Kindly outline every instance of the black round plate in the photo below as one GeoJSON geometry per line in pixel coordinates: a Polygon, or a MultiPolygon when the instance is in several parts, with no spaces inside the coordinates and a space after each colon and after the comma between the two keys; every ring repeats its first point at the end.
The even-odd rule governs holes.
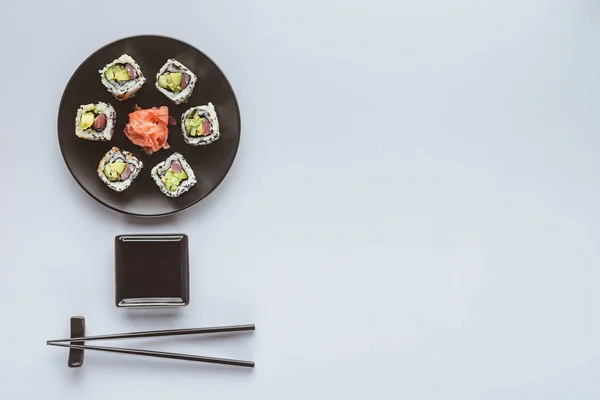
{"type": "Polygon", "coordinates": [[[238,103],[232,88],[225,76],[216,64],[198,49],[176,39],[161,36],[147,35],[124,38],[102,47],[86,59],[75,72],[66,86],[61,100],[58,117],[58,135],[61,152],[68,168],[75,179],[88,194],[107,207],[126,214],[145,217],[165,216],[181,211],[197,203],[213,191],[224,178],[233,164],[239,144],[241,125],[238,103]],[[151,155],[147,155],[127,138],[123,130],[136,104],[143,109],[165,105],[169,108],[169,114],[177,120],[177,125],[169,125],[168,149],[162,149],[151,155]],[[123,54],[127,54],[133,57],[140,66],[147,81],[134,97],[120,102],[112,96],[101,83],[99,70],[123,54]],[[82,140],[75,135],[75,122],[78,109],[81,105],[100,101],[110,103],[117,111],[117,122],[112,140],[108,142],[82,140]],[[143,169],[128,189],[122,192],[114,191],[104,184],[97,174],[97,167],[103,155],[114,146],[131,152],[143,162],[143,169]],[[169,198],[161,192],[150,175],[153,166],[164,160],[175,152],[179,152],[188,162],[196,174],[197,182],[189,191],[176,198],[169,198]],[[190,107],[208,104],[212,102],[218,115],[221,136],[217,141],[205,146],[190,146],[185,143],[180,128],[180,116],[190,107]],[[155,88],[155,75],[169,58],[173,58],[184,64],[197,75],[198,81],[188,102],[177,106],[155,88]]]}

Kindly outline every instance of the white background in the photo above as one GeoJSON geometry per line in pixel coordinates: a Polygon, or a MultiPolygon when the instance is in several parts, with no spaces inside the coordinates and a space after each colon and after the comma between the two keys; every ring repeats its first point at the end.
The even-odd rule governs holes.
{"type": "Polygon", "coordinates": [[[600,103],[600,2],[593,0],[360,0],[138,2],[105,0],[101,2],[4,2],[0,11],[2,169],[0,279],[0,399],[7,399],[336,399],[578,399],[597,399],[600,395],[599,239],[600,103]],[[56,123],[59,100],[70,75],[89,54],[110,41],[135,34],[161,34],[180,38],[203,50],[223,69],[237,93],[242,115],[242,139],[236,163],[222,185],[202,203],[173,218],[149,221],[126,218],[99,205],[76,184],[65,166],[58,147],[56,123]],[[179,313],[127,312],[113,306],[113,237],[127,232],[186,232],[191,240],[191,305],[179,313]],[[66,336],[71,315],[85,315],[89,334],[255,322],[256,334],[209,339],[148,340],[139,344],[157,349],[256,360],[255,371],[88,352],[82,369],[67,369],[67,350],[45,346],[45,340],[66,336]]]}

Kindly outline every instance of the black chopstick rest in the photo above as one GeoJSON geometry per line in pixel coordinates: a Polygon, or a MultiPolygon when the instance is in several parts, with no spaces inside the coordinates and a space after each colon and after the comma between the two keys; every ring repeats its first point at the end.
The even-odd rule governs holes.
{"type": "MultiPolygon", "coordinates": [[[[83,317],[75,316],[71,317],[70,324],[70,335],[71,339],[80,338],[85,337],[85,321],[83,317]]],[[[71,348],[69,351],[68,360],[68,366],[71,368],[78,368],[83,365],[84,357],[84,349],[71,348]]],[[[75,345],[83,345],[86,343],[82,340],[81,340],[71,342],[75,345]]]]}

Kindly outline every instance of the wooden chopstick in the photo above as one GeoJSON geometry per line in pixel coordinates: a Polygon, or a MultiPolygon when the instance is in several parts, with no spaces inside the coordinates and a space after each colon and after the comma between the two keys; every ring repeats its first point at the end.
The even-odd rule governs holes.
{"type": "Polygon", "coordinates": [[[247,331],[255,331],[255,324],[250,324],[248,325],[225,326],[217,327],[194,328],[188,329],[162,330],[112,334],[91,336],[75,338],[70,338],[51,340],[47,341],[47,344],[51,344],[63,342],[102,340],[133,338],[158,337],[165,336],[174,336],[200,334],[221,333],[247,331]]]}
{"type": "MultiPolygon", "coordinates": [[[[93,350],[116,353],[136,355],[161,358],[209,363],[245,367],[254,368],[255,363],[251,361],[217,358],[184,354],[134,349],[83,345],[77,345],[48,341],[47,344],[52,346],[65,347],[84,350],[93,350]]],[[[68,339],[72,341],[76,339],[68,339]]]]}

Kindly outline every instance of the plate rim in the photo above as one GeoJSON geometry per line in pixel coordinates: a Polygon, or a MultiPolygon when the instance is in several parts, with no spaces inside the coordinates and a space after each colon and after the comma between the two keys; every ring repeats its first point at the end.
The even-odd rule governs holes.
{"type": "Polygon", "coordinates": [[[107,43],[93,51],[86,57],[72,73],[63,90],[59,104],[56,119],[56,129],[59,145],[60,152],[64,162],[70,174],[80,187],[92,198],[97,202],[112,210],[125,215],[142,218],[158,218],[171,216],[189,209],[196,205],[213,193],[221,184],[229,173],[235,162],[241,141],[242,127],[242,122],[240,109],[238,100],[233,86],[220,66],[210,57],[203,51],[187,42],[176,37],[156,34],[141,34],[135,35],[125,36],[107,43]],[[216,68],[219,71],[230,88],[234,99],[236,112],[239,123],[239,137],[236,143],[232,161],[226,170],[223,176],[210,191],[190,204],[182,208],[176,210],[163,213],[153,214],[143,214],[122,210],[104,202],[95,196],[82,184],[73,171],[66,159],[63,147],[63,140],[60,134],[60,114],[67,90],[78,71],[84,66],[89,59],[102,50],[116,43],[123,41],[138,38],[157,38],[175,40],[197,51],[206,57],[216,68]]]}

